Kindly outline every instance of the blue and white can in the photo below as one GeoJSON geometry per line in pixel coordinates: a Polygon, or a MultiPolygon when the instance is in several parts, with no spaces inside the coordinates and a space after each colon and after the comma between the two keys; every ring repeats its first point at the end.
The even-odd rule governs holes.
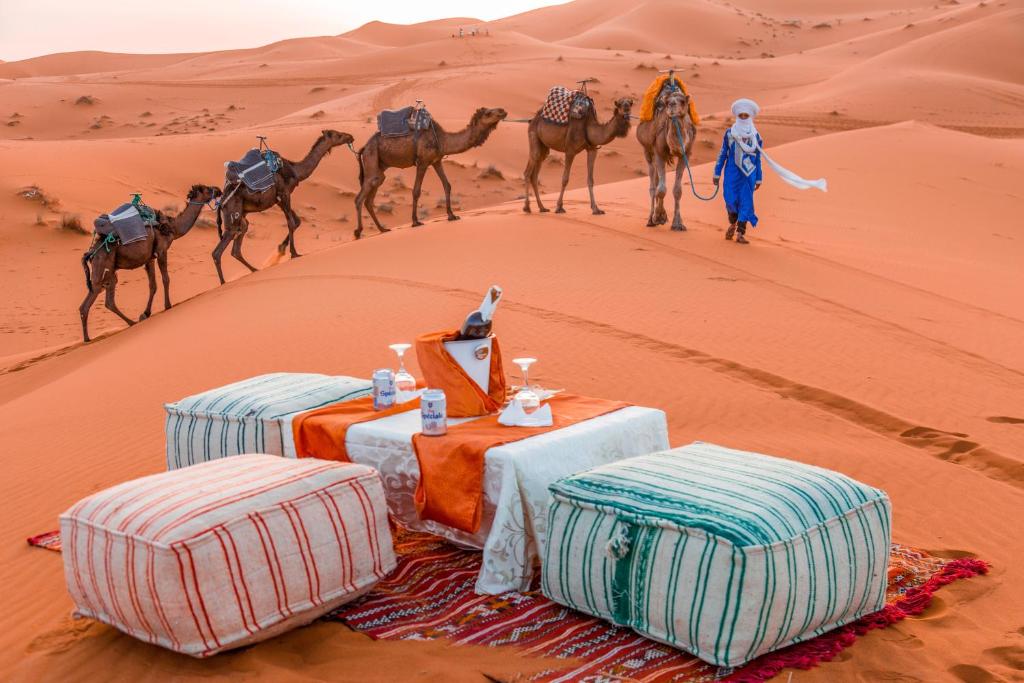
{"type": "Polygon", "coordinates": [[[372,377],[373,407],[375,411],[385,410],[394,406],[396,401],[396,395],[395,374],[391,369],[381,369],[375,370],[372,377]]]}
{"type": "Polygon", "coordinates": [[[428,389],[421,395],[421,434],[428,436],[438,436],[447,434],[447,410],[445,393],[439,389],[428,389]]]}

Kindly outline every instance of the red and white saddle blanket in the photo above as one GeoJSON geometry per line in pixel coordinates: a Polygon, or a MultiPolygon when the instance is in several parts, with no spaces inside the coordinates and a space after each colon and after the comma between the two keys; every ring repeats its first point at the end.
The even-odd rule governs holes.
{"type": "Polygon", "coordinates": [[[556,86],[551,88],[541,112],[542,118],[553,123],[560,124],[568,124],[570,111],[574,101],[578,96],[582,96],[581,92],[568,89],[562,86],[556,86]]]}

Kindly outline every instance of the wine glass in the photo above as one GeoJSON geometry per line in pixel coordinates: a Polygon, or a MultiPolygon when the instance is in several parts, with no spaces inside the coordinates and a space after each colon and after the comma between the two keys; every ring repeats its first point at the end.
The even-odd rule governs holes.
{"type": "Polygon", "coordinates": [[[397,354],[399,363],[399,368],[395,375],[395,386],[398,397],[403,398],[408,396],[408,394],[416,391],[416,383],[415,379],[406,369],[404,365],[404,353],[413,345],[406,343],[389,344],[389,348],[397,354]]]}
{"type": "Polygon", "coordinates": [[[529,367],[536,362],[537,358],[517,358],[512,361],[521,369],[523,377],[523,384],[512,400],[518,401],[525,413],[529,414],[537,410],[540,406],[540,398],[536,392],[531,388],[528,376],[529,367]]]}

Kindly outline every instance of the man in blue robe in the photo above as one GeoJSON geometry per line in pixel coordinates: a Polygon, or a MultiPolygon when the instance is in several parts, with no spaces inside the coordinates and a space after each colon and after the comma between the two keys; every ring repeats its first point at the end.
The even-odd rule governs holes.
{"type": "Polygon", "coordinates": [[[759,111],[758,105],[750,99],[740,99],[733,103],[732,111],[736,119],[734,124],[725,132],[722,147],[715,166],[713,181],[716,186],[722,181],[722,191],[727,210],[730,225],[726,233],[726,240],[732,240],[735,234],[737,243],[748,244],[745,234],[748,223],[755,227],[758,221],[754,208],[754,192],[760,187],[762,180],[761,149],[763,142],[754,125],[753,119],[759,111]]]}

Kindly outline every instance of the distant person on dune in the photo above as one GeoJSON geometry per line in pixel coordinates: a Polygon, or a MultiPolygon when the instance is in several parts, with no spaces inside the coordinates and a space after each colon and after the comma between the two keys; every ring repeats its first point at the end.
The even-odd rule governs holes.
{"type": "Polygon", "coordinates": [[[732,126],[725,132],[722,147],[714,169],[713,182],[716,186],[723,182],[722,191],[730,224],[725,237],[730,241],[737,232],[736,243],[748,244],[745,235],[748,223],[755,227],[758,221],[754,208],[754,193],[762,184],[761,147],[763,142],[752,120],[759,112],[759,107],[753,100],[740,99],[732,104],[732,113],[736,118],[732,126]],[[722,181],[723,169],[725,175],[722,181]]]}

